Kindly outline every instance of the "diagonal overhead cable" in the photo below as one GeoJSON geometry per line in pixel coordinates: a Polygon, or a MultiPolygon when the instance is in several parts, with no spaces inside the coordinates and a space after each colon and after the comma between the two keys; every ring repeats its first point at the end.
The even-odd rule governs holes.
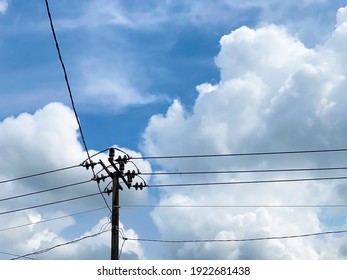
{"type": "Polygon", "coordinates": [[[80,166],[80,164],[76,165],[74,165],[61,168],[51,170],[37,173],[23,176],[9,179],[4,180],[0,181],[0,184],[7,183],[24,179],[26,179],[30,178],[44,175],[53,173],[70,169],[75,168],[80,166]]]}
{"type": "Polygon", "coordinates": [[[36,222],[28,223],[15,226],[13,226],[5,228],[0,228],[0,232],[2,232],[16,229],[24,227],[37,225],[40,224],[49,222],[66,218],[70,218],[74,216],[81,215],[87,213],[95,212],[98,211],[106,209],[108,207],[101,207],[97,208],[79,212],[61,216],[59,216],[52,218],[46,219],[36,222]]]}
{"type": "Polygon", "coordinates": [[[190,209],[199,208],[347,208],[347,204],[326,204],[318,205],[320,204],[315,205],[311,204],[311,205],[260,205],[162,205],[158,204],[160,205],[121,205],[118,207],[123,208],[188,208],[186,209],[192,208],[190,209]]]}
{"type": "MultiPolygon", "coordinates": [[[[49,18],[51,30],[55,43],[56,48],[59,58],[64,75],[64,77],[69,94],[70,99],[72,107],[79,129],[82,141],[89,161],[91,157],[86,143],[81,124],[79,120],[79,119],[75,105],[67,73],[62,57],[59,45],[55,31],[52,18],[50,11],[48,0],[45,0],[47,13],[49,18]]],[[[109,209],[111,213],[111,210],[106,199],[103,194],[100,187],[99,183],[97,182],[98,187],[100,195],[101,195],[106,205],[109,209]]],[[[95,172],[92,168],[93,175],[95,176],[95,172]]]]}
{"type": "Polygon", "coordinates": [[[228,185],[250,184],[278,183],[303,182],[311,181],[342,180],[347,180],[347,176],[342,176],[338,177],[326,177],[310,178],[306,178],[284,179],[262,180],[240,181],[236,181],[214,182],[210,182],[188,183],[166,184],[155,184],[147,186],[149,188],[155,188],[176,187],[186,187],[191,186],[189,187],[198,186],[207,186],[228,185]]]}
{"type": "Polygon", "coordinates": [[[11,259],[11,260],[15,260],[23,258],[26,258],[33,255],[36,255],[45,253],[57,248],[68,245],[76,243],[86,239],[92,238],[100,235],[106,232],[108,232],[111,230],[107,229],[106,230],[100,231],[97,233],[88,235],[78,238],[74,240],[63,243],[58,244],[54,246],[37,251],[16,257],[11,259]]]}
{"type": "MultiPolygon", "coordinates": [[[[13,257],[22,257],[20,255],[10,253],[2,251],[0,251],[0,254],[7,255],[13,257]]],[[[28,257],[23,257],[24,258],[32,260],[37,260],[39,259],[28,257]]]]}
{"type": "Polygon", "coordinates": [[[347,233],[347,230],[338,230],[334,231],[329,231],[312,233],[292,235],[279,236],[259,237],[250,238],[232,239],[212,239],[178,240],[157,239],[143,238],[134,238],[128,237],[127,240],[147,242],[170,243],[208,243],[231,242],[250,242],[255,241],[278,240],[288,239],[301,238],[318,236],[334,234],[343,234],[347,233]]]}
{"type": "Polygon", "coordinates": [[[178,155],[151,156],[131,157],[131,159],[135,160],[144,159],[142,160],[157,159],[173,159],[196,158],[200,158],[223,157],[230,157],[253,156],[276,155],[302,154],[317,153],[341,152],[347,152],[347,148],[342,148],[338,149],[328,149],[306,150],[284,151],[257,152],[249,153],[226,153],[212,154],[178,155]]]}
{"type": "Polygon", "coordinates": [[[347,170],[347,166],[344,166],[340,167],[332,167],[310,168],[297,168],[275,169],[261,169],[239,170],[229,170],[207,171],[175,171],[169,172],[171,171],[165,172],[167,171],[151,172],[141,172],[141,175],[193,175],[216,174],[223,174],[246,173],[276,173],[281,172],[279,173],[288,172],[297,172],[320,171],[328,171],[347,170]]]}
{"type": "Polygon", "coordinates": [[[93,180],[87,180],[85,181],[78,182],[76,183],[68,184],[60,186],[47,189],[46,189],[39,191],[32,192],[19,195],[9,197],[5,198],[0,198],[0,202],[5,201],[11,200],[13,199],[20,198],[33,195],[39,194],[51,191],[67,188],[84,184],[91,182],[93,180]]]}
{"type": "Polygon", "coordinates": [[[1,212],[0,211],[0,215],[11,214],[9,213],[20,212],[26,210],[38,208],[52,205],[77,200],[94,196],[99,195],[99,193],[92,193],[94,194],[89,194],[81,196],[71,198],[57,201],[46,203],[38,205],[31,206],[27,207],[14,209],[1,212]]]}

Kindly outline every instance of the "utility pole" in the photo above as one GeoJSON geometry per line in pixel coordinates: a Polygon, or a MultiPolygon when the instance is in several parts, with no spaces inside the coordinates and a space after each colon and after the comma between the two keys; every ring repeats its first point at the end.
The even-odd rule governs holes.
{"type": "MultiPolygon", "coordinates": [[[[93,179],[99,183],[102,179],[104,182],[106,178],[110,177],[112,180],[112,190],[106,189],[103,191],[109,195],[112,193],[112,216],[111,221],[112,225],[111,232],[111,260],[119,260],[119,211],[120,207],[119,200],[119,191],[123,189],[120,183],[120,178],[128,188],[134,187],[137,191],[138,189],[142,190],[144,186],[145,188],[147,183],[139,183],[137,182],[133,185],[132,183],[134,178],[140,174],[139,170],[128,171],[124,173],[126,163],[131,159],[130,156],[126,155],[122,157],[120,156],[115,160],[115,148],[109,148],[109,156],[108,160],[111,166],[107,166],[99,159],[99,163],[108,175],[106,176],[101,174],[100,176],[96,175],[93,179]],[[114,172],[109,171],[109,167],[113,167],[114,172]]],[[[95,163],[90,160],[90,162],[85,162],[83,166],[84,166],[88,169],[89,167],[93,168],[98,163],[95,163]]]]}
{"type": "Polygon", "coordinates": [[[112,233],[111,240],[111,260],[119,260],[119,252],[118,254],[119,248],[119,198],[119,186],[120,188],[119,179],[119,173],[118,175],[116,171],[115,173],[114,171],[112,181],[113,179],[112,198],[112,224],[111,235],[112,233]]]}

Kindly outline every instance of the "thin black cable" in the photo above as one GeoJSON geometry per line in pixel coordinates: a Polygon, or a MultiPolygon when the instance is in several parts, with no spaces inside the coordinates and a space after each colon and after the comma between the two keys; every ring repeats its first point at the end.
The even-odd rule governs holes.
{"type": "Polygon", "coordinates": [[[40,221],[37,222],[24,224],[0,229],[0,232],[16,229],[29,226],[33,226],[39,224],[57,220],[61,219],[68,218],[79,215],[92,212],[98,211],[108,208],[106,207],[99,207],[101,208],[97,208],[85,211],[74,213],[68,215],[60,216],[53,218],[47,219],[40,221]]]}
{"type": "Polygon", "coordinates": [[[34,174],[28,175],[23,176],[15,178],[3,180],[4,181],[0,181],[0,184],[7,183],[19,180],[26,179],[34,177],[48,174],[53,173],[70,169],[78,167],[80,167],[80,165],[72,165],[67,167],[55,169],[54,170],[46,171],[34,174]]]}
{"type": "Polygon", "coordinates": [[[346,208],[347,204],[326,204],[324,205],[120,205],[120,208],[346,208]]]}
{"type": "MultiPolygon", "coordinates": [[[[6,252],[0,251],[0,254],[6,255],[14,257],[20,257],[20,255],[10,253],[6,252]]],[[[32,260],[37,260],[39,259],[28,257],[22,257],[24,258],[32,260]]]]}
{"type": "Polygon", "coordinates": [[[0,201],[1,202],[24,197],[39,194],[51,191],[53,191],[61,189],[67,188],[84,184],[91,182],[93,180],[85,180],[87,181],[83,181],[75,183],[64,185],[47,189],[46,189],[39,191],[28,193],[23,194],[10,197],[5,198],[1,198],[0,201]]]}
{"type": "Polygon", "coordinates": [[[347,170],[347,167],[324,167],[320,168],[299,168],[277,169],[267,169],[245,170],[232,170],[210,171],[188,171],[166,172],[141,172],[141,175],[150,175],[148,176],[157,175],[193,175],[214,174],[226,174],[247,173],[267,173],[288,172],[298,172],[319,171],[324,171],[343,170],[347,170]]]}
{"type": "Polygon", "coordinates": [[[249,242],[254,241],[277,240],[286,239],[301,238],[317,236],[333,234],[338,234],[347,233],[347,230],[339,230],[337,231],[329,231],[313,233],[303,234],[293,235],[281,236],[259,237],[254,238],[232,239],[208,239],[186,240],[166,240],[160,239],[138,238],[128,238],[128,240],[143,242],[147,242],[170,243],[206,243],[229,242],[249,242]]]}
{"type": "Polygon", "coordinates": [[[91,194],[75,197],[67,199],[56,201],[48,203],[37,205],[32,206],[18,209],[10,210],[2,212],[0,212],[0,215],[3,215],[16,212],[32,209],[43,207],[67,202],[77,200],[94,196],[99,195],[99,193],[95,193],[91,194]]]}
{"type": "Polygon", "coordinates": [[[204,186],[225,185],[247,184],[253,184],[274,183],[278,183],[299,182],[313,181],[334,180],[347,180],[347,176],[343,176],[339,177],[330,177],[310,178],[306,178],[288,179],[284,179],[264,180],[242,181],[217,182],[213,182],[191,183],[169,184],[158,184],[147,186],[149,188],[156,188],[173,187],[177,187],[198,186],[204,186]]]}
{"type": "Polygon", "coordinates": [[[121,258],[122,253],[124,245],[125,245],[125,242],[129,239],[125,237],[122,237],[123,242],[122,243],[119,253],[118,259],[120,260],[121,258]]]}
{"type": "Polygon", "coordinates": [[[81,165],[82,165],[87,161],[92,159],[90,158],[92,158],[107,151],[108,150],[110,149],[108,148],[105,149],[100,151],[94,154],[88,158],[83,161],[81,165]]]}
{"type": "Polygon", "coordinates": [[[85,236],[71,241],[65,243],[61,243],[57,245],[44,249],[34,252],[19,256],[15,258],[10,259],[12,260],[16,260],[21,258],[25,258],[29,256],[34,255],[45,253],[52,250],[57,248],[79,242],[86,239],[95,237],[111,230],[106,230],[104,231],[98,232],[98,233],[85,236]]]}
{"type": "MultiPolygon", "coordinates": [[[[55,31],[52,18],[50,11],[48,0],[45,0],[48,17],[49,17],[50,25],[53,37],[55,42],[55,46],[58,54],[62,69],[63,69],[64,77],[67,87],[72,107],[79,129],[82,141],[87,154],[88,160],[92,159],[91,158],[85,139],[80,121],[79,120],[72,93],[66,69],[62,57],[59,45],[55,31]]],[[[100,185],[98,181],[97,184],[99,192],[103,199],[106,205],[109,209],[111,212],[111,209],[107,202],[107,201],[102,192],[100,186],[100,185]]],[[[95,173],[93,168],[92,169],[93,175],[95,178],[95,173]]]]}
{"type": "Polygon", "coordinates": [[[64,75],[64,77],[69,94],[70,99],[72,107],[79,129],[81,135],[82,141],[87,153],[88,153],[88,159],[90,159],[90,157],[89,152],[87,147],[82,129],[82,127],[78,117],[77,111],[75,106],[73,97],[67,73],[64,62],[63,61],[59,45],[55,31],[52,18],[50,11],[48,0],[45,0],[48,17],[49,17],[50,25],[52,33],[55,43],[55,45],[59,58],[64,75]]]}
{"type": "Polygon", "coordinates": [[[271,155],[275,155],[296,154],[319,153],[338,152],[347,152],[347,148],[342,148],[340,149],[330,149],[308,150],[286,151],[263,152],[245,153],[237,153],[215,154],[211,154],[189,155],[180,155],[158,156],[151,156],[135,157],[131,157],[131,159],[135,160],[162,159],[174,159],[195,158],[199,158],[220,157],[229,157],[250,156],[271,155]]]}

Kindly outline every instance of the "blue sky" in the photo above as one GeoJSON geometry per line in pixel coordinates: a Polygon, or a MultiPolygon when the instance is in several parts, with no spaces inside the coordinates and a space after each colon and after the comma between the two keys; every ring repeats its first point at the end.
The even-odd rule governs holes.
{"type": "MultiPolygon", "coordinates": [[[[118,0],[52,1],[50,6],[60,46],[88,147],[93,153],[115,145],[134,155],[156,156],[182,154],[256,152],[263,151],[344,148],[346,142],[344,92],[347,56],[344,39],[347,23],[346,1],[308,0],[300,1],[254,0],[182,1],[128,1],[118,0]]],[[[81,144],[50,28],[44,1],[0,1],[0,180],[81,163],[86,156],[81,144]]],[[[307,233],[346,227],[346,217],[341,210],[311,208],[270,210],[262,207],[254,209],[186,209],[153,207],[121,210],[121,221],[127,236],[172,239],[195,239],[236,238],[307,233]]],[[[281,186],[272,183],[262,187],[209,189],[203,192],[198,188],[154,189],[138,192],[126,190],[121,193],[123,204],[172,205],[241,204],[248,205],[343,204],[347,195],[344,189],[344,180],[281,186]]],[[[173,259],[226,258],[293,259],[345,258],[347,249],[343,249],[344,235],[292,241],[232,244],[181,244],[171,245],[125,242],[123,258],[173,259]]],[[[1,232],[0,251],[21,255],[42,249],[96,232],[108,221],[106,209],[79,216],[1,232]]],[[[328,154],[291,157],[193,160],[136,161],[143,172],[157,171],[218,170],[345,166],[344,154],[328,154]]],[[[100,197],[0,216],[4,228],[106,206],[100,197]]],[[[83,169],[74,169],[63,173],[4,185],[3,198],[58,185],[90,179],[93,174],[83,169]]],[[[50,259],[109,258],[109,234],[105,234],[37,256],[50,259]]],[[[42,202],[64,199],[98,189],[93,182],[82,187],[9,202],[0,202],[1,212],[42,202]]],[[[146,176],[149,184],[268,179],[271,174],[232,175],[198,177],[146,176]]],[[[281,179],[323,176],[327,173],[306,172],[297,174],[272,174],[271,178],[281,179]]],[[[10,255],[0,254],[0,258],[7,259],[10,255]]],[[[343,176],[342,172],[329,176],[343,176]]]]}

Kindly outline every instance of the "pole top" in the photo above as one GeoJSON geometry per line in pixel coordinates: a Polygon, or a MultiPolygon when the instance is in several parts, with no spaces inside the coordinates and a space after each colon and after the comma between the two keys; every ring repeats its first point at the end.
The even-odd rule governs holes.
{"type": "Polygon", "coordinates": [[[113,159],[115,155],[115,149],[114,148],[110,148],[109,151],[109,158],[113,159]]]}

